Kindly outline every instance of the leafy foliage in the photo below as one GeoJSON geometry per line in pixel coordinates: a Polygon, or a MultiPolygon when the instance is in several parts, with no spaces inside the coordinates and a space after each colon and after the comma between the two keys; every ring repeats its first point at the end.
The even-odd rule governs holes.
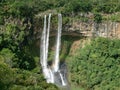
{"type": "Polygon", "coordinates": [[[94,16],[94,21],[97,23],[101,23],[102,21],[102,17],[99,13],[95,13],[94,16]]]}
{"type": "MultiPolygon", "coordinates": [[[[34,16],[40,12],[48,11],[54,9],[62,13],[66,17],[63,17],[63,28],[68,23],[70,19],[68,16],[70,16],[74,13],[75,15],[79,15],[79,12],[83,12],[86,13],[91,12],[95,13],[95,17],[94,18],[95,22],[99,23],[102,20],[101,13],[110,13],[119,12],[120,5],[119,0],[107,0],[108,1],[102,0],[83,0],[70,0],[0,0],[0,89],[5,90],[46,90],[59,90],[56,86],[49,84],[46,83],[43,77],[41,72],[39,70],[39,58],[36,59],[35,55],[32,54],[32,51],[29,47],[31,44],[32,39],[30,38],[33,34],[34,21],[34,16]]],[[[119,65],[120,55],[119,44],[119,40],[111,40],[113,41],[107,40],[107,44],[105,39],[99,39],[93,42],[92,42],[91,46],[87,47],[80,51],[80,56],[71,57],[75,60],[70,62],[69,61],[72,74],[72,82],[79,84],[83,87],[92,88],[102,88],[103,90],[111,87],[112,88],[119,89],[119,65]],[[115,69],[116,71],[117,72],[113,73],[115,69]],[[78,76],[81,75],[81,77],[78,76]]],[[[61,55],[61,59],[65,59],[69,51],[68,48],[69,48],[72,41],[70,43],[66,40],[64,43],[67,49],[60,52],[62,53],[64,52],[65,54],[61,55]]],[[[52,22],[53,26],[58,26],[56,25],[55,25],[57,20],[56,18],[52,18],[54,22],[52,22]]],[[[116,17],[113,17],[114,22],[115,21],[116,17]]]]}
{"type": "Polygon", "coordinates": [[[70,57],[70,61],[68,62],[71,74],[71,82],[76,85],[80,85],[82,87],[86,89],[94,90],[99,89],[99,90],[104,89],[104,90],[111,89],[118,90],[116,89],[120,88],[119,78],[120,76],[119,69],[120,71],[120,48],[119,43],[120,45],[120,40],[113,40],[102,38],[97,38],[94,40],[88,45],[82,49],[80,49],[77,55],[73,57],[74,56],[70,57]],[[116,83],[118,84],[115,84],[116,83]]]}
{"type": "Polygon", "coordinates": [[[11,84],[12,82],[13,80],[14,82],[14,75],[13,71],[9,68],[10,67],[6,65],[8,64],[2,63],[0,60],[0,88],[3,90],[7,90],[11,84]]]}
{"type": "Polygon", "coordinates": [[[3,90],[45,90],[57,90],[59,89],[55,86],[51,84],[47,84],[45,80],[42,75],[42,70],[41,72],[39,64],[39,60],[38,56],[36,59],[35,57],[32,53],[31,49],[28,47],[31,45],[31,41],[32,41],[30,37],[31,37],[33,30],[33,19],[35,14],[40,10],[47,10],[45,9],[43,9],[45,7],[47,8],[47,7],[42,4],[45,2],[43,0],[41,1],[42,3],[38,3],[37,4],[38,0],[27,0],[29,1],[23,0],[22,1],[16,0],[4,0],[0,1],[0,89],[3,90]],[[38,7],[40,4],[41,4],[41,7],[38,7]],[[44,7],[42,8],[42,6],[44,6],[44,7]]]}

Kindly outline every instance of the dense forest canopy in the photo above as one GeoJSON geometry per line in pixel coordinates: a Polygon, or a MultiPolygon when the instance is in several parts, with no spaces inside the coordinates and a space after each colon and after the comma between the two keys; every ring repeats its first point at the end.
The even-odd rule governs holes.
{"type": "MultiPolygon", "coordinates": [[[[103,18],[102,19],[102,15],[108,14],[113,15],[111,14],[116,14],[115,19],[113,20],[120,18],[117,14],[120,10],[120,0],[0,0],[0,89],[3,90],[46,90],[58,90],[59,89],[55,86],[51,84],[47,84],[44,79],[42,73],[39,63],[39,57],[36,55],[34,55],[30,48],[33,39],[30,37],[33,35],[34,23],[34,19],[37,14],[49,11],[50,10],[55,10],[59,13],[62,13],[63,17],[67,17],[67,18],[63,18],[63,22],[68,20],[69,17],[74,14],[75,16],[79,15],[79,13],[92,13],[95,15],[94,18],[96,22],[100,22],[103,18]]],[[[120,76],[118,72],[120,71],[119,62],[120,64],[120,49],[119,45],[120,41],[119,40],[115,40],[97,39],[91,43],[91,45],[89,48],[88,46],[79,52],[78,51],[78,56],[73,57],[74,61],[70,59],[73,64],[70,65],[71,73],[75,74],[71,77],[73,78],[72,83],[76,84],[77,85],[83,85],[82,88],[99,88],[104,90],[108,90],[112,88],[117,90],[118,89],[120,85],[118,79],[119,81],[120,76]],[[109,72],[103,69],[106,68],[110,68],[108,67],[112,68],[109,72]],[[114,73],[114,69],[118,71],[112,75],[116,76],[111,78],[113,71],[114,73]],[[99,76],[100,75],[104,76],[104,77],[99,79],[95,76],[99,76]],[[93,67],[89,70],[92,72],[87,71],[89,67],[93,67]],[[103,83],[106,86],[102,87],[103,83]],[[112,81],[114,83],[108,82],[112,80],[112,81]],[[78,64],[80,65],[76,65],[76,61],[78,64]],[[83,71],[81,72],[77,71],[79,70],[83,71]],[[86,64],[90,64],[88,65],[86,67],[86,64]],[[78,77],[80,75],[83,77],[78,77]],[[86,78],[88,82],[85,81],[86,78]],[[114,88],[110,86],[115,86],[114,88]],[[108,77],[106,77],[107,73],[108,77]],[[87,78],[88,74],[89,78],[87,78]],[[109,83],[108,87],[107,83],[109,83]],[[113,84],[117,83],[117,85],[113,84]],[[97,67],[100,66],[101,68],[97,67]],[[82,61],[85,60],[85,62],[82,61]],[[105,62],[104,64],[102,63],[105,62]],[[93,68],[95,67],[96,69],[93,68]],[[101,71],[96,71],[99,70],[101,71]],[[85,73],[88,72],[87,74],[85,73]],[[100,73],[103,72],[105,73],[100,73]]]]}
{"type": "Polygon", "coordinates": [[[81,86],[79,87],[84,89],[82,90],[88,90],[86,89],[95,90],[119,90],[120,88],[120,82],[119,84],[120,76],[120,72],[119,74],[120,68],[120,48],[119,43],[120,45],[120,40],[116,39],[113,40],[105,38],[95,38],[91,43],[87,45],[83,48],[78,50],[76,54],[77,55],[69,56],[68,58],[68,62],[70,66],[68,67],[70,67],[71,77],[70,76],[71,82],[72,82],[76,85],[81,86]]]}

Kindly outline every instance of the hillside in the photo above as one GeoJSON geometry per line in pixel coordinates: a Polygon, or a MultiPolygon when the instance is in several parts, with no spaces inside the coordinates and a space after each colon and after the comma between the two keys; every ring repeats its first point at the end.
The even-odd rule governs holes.
{"type": "Polygon", "coordinates": [[[60,58],[61,62],[66,64],[68,69],[68,80],[69,84],[67,88],[69,89],[70,87],[74,89],[74,87],[78,88],[82,90],[120,90],[120,85],[119,81],[120,75],[119,73],[120,69],[120,49],[119,45],[120,41],[120,0],[60,0],[0,0],[0,89],[3,90],[58,90],[62,88],[48,82],[47,84],[42,72],[42,68],[40,62],[40,40],[43,29],[44,23],[44,15],[47,15],[47,19],[50,12],[52,15],[51,19],[49,51],[48,56],[48,60],[51,61],[54,56],[55,47],[54,43],[56,38],[56,30],[58,27],[58,16],[57,18],[58,13],[62,13],[62,30],[60,58]]]}

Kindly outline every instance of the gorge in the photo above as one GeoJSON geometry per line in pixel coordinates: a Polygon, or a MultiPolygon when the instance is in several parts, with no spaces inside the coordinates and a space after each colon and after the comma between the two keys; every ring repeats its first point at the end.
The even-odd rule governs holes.
{"type": "Polygon", "coordinates": [[[58,0],[0,0],[0,89],[3,90],[120,90],[120,0],[58,0]]]}

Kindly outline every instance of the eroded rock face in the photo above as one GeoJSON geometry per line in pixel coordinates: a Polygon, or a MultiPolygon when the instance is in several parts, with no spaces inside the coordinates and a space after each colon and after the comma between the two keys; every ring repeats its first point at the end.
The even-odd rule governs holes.
{"type": "MultiPolygon", "coordinates": [[[[92,21],[94,20],[90,20],[87,22],[83,22],[79,20],[74,20],[74,23],[73,21],[69,21],[66,25],[63,25],[67,27],[63,27],[63,30],[62,35],[66,35],[77,36],[86,36],[90,37],[94,35],[97,36],[103,37],[116,38],[120,38],[120,23],[118,22],[112,22],[108,21],[110,22],[105,21],[101,23],[97,24],[92,21]]],[[[43,28],[43,19],[35,19],[34,32],[34,38],[39,39],[40,37],[41,32],[43,28]]],[[[56,30],[57,22],[53,28],[53,24],[55,24],[51,22],[52,25],[50,31],[51,29],[50,36],[55,36],[56,34],[56,30]]]]}
{"type": "Polygon", "coordinates": [[[89,38],[81,38],[83,39],[75,40],[72,44],[70,50],[69,55],[76,55],[77,54],[76,51],[80,49],[78,48],[84,48],[86,44],[87,46],[91,41],[91,39],[89,38]]]}
{"type": "MultiPolygon", "coordinates": [[[[87,36],[89,37],[95,35],[97,38],[97,36],[101,37],[116,38],[120,38],[120,22],[103,22],[99,24],[97,24],[97,25],[91,21],[91,23],[89,23],[81,22],[77,20],[78,21],[74,21],[74,24],[70,24],[69,27],[66,28],[66,30],[63,26],[62,35],[67,35],[76,37],[81,36],[81,37],[83,36],[87,36]],[[96,25],[96,28],[95,26],[96,25]]],[[[37,47],[38,49],[40,42],[40,38],[41,32],[43,29],[43,20],[41,19],[36,19],[36,22],[34,26],[34,31],[35,47],[37,47]]],[[[50,31],[51,29],[50,36],[51,37],[50,40],[51,38],[50,42],[50,46],[53,51],[54,51],[54,47],[55,48],[53,44],[55,44],[52,42],[56,40],[52,39],[52,37],[56,35],[56,31],[58,31],[54,29],[56,28],[51,26],[51,27],[50,31]]],[[[79,41],[75,41],[72,46],[72,47],[76,48],[70,51],[72,54],[72,52],[74,53],[74,50],[78,48],[73,47],[76,46],[76,47],[79,46],[80,41],[79,43],[79,41]]],[[[52,22],[51,23],[52,25],[52,22]]]]}
{"type": "Polygon", "coordinates": [[[118,23],[118,25],[116,33],[118,38],[120,38],[120,23],[118,23]]]}
{"type": "Polygon", "coordinates": [[[112,22],[108,21],[110,22],[105,21],[101,23],[97,23],[99,24],[92,22],[94,21],[89,22],[91,21],[87,22],[80,22],[78,19],[77,21],[73,21],[75,22],[71,25],[72,26],[68,28],[68,32],[72,32],[73,31],[77,33],[82,34],[82,36],[88,36],[92,37],[93,35],[103,37],[116,38],[120,38],[120,23],[118,22],[112,22]]]}

